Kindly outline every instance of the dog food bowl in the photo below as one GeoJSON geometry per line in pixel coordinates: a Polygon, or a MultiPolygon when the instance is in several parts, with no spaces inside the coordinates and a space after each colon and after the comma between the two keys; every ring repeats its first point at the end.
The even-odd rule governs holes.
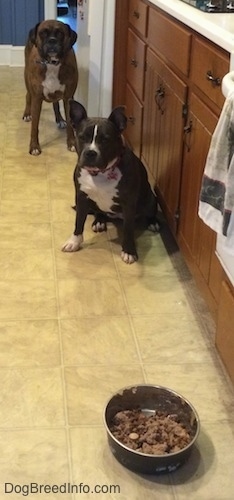
{"type": "Polygon", "coordinates": [[[108,442],[111,450],[116,459],[125,467],[135,472],[145,474],[155,474],[166,473],[174,471],[184,463],[188,458],[199,433],[200,427],[199,417],[194,407],[182,396],[174,391],[162,386],[148,385],[143,384],[124,388],[112,396],[108,402],[104,411],[104,422],[107,434],[108,442]],[[132,449],[124,444],[114,436],[111,430],[113,423],[113,419],[117,413],[126,410],[136,410],[140,410],[144,415],[149,416],[155,415],[155,411],[159,412],[170,417],[176,416],[176,420],[183,424],[189,434],[191,440],[186,446],[178,451],[165,454],[152,454],[140,452],[132,449]]]}

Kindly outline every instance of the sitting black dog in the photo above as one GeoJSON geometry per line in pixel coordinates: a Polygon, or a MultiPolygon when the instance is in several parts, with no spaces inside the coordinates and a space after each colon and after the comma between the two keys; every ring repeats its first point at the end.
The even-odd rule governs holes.
{"type": "Polygon", "coordinates": [[[160,229],[157,219],[157,201],[148,181],[146,170],[142,163],[136,156],[125,144],[122,133],[128,123],[122,106],[114,109],[108,118],[88,118],[86,111],[82,105],[74,100],[70,100],[70,119],[76,135],[76,147],[78,155],[78,161],[74,174],[74,179],[76,194],[76,220],[74,233],[64,245],[62,250],[66,252],[78,251],[83,241],[83,231],[86,218],[89,212],[96,214],[92,227],[95,232],[105,231],[107,216],[119,217],[123,219],[123,236],[121,257],[123,261],[130,264],[137,260],[137,254],[134,235],[135,221],[137,217],[144,216],[147,220],[148,228],[156,232],[160,229]]]}

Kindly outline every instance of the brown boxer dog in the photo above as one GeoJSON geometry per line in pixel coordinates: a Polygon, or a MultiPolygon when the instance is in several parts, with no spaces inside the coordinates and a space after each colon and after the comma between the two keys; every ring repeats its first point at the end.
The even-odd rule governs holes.
{"type": "Polygon", "coordinates": [[[42,101],[52,102],[54,110],[56,122],[59,128],[67,127],[67,145],[69,150],[75,151],[75,142],[74,133],[69,118],[69,99],[73,97],[78,81],[78,70],[73,46],[77,39],[77,35],[68,25],[56,20],[46,20],[36,25],[30,32],[25,49],[25,82],[27,91],[26,96],[26,105],[23,117],[23,121],[31,121],[31,138],[30,142],[29,153],[33,155],[38,155],[42,152],[39,142],[39,123],[42,105],[42,101]],[[63,99],[66,121],[62,118],[59,107],[59,100],[63,99]]]}

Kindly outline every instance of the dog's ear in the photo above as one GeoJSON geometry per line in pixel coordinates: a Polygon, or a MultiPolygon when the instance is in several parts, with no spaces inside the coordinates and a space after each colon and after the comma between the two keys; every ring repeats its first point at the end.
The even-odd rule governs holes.
{"type": "Polygon", "coordinates": [[[127,125],[127,118],[125,114],[125,107],[123,106],[118,106],[120,107],[116,107],[111,113],[108,119],[114,123],[120,132],[123,132],[125,129],[127,125]]]}
{"type": "Polygon", "coordinates": [[[29,32],[28,37],[28,41],[29,41],[34,45],[36,45],[37,31],[40,24],[41,23],[37,23],[34,28],[32,28],[29,32]]]}
{"type": "Polygon", "coordinates": [[[73,30],[71,28],[68,24],[64,25],[66,26],[68,32],[69,48],[71,49],[73,45],[74,45],[77,40],[77,33],[73,30]]]}
{"type": "Polygon", "coordinates": [[[69,108],[70,120],[73,128],[78,128],[81,121],[87,118],[87,113],[84,107],[78,102],[72,99],[70,99],[69,102],[69,108]]]}

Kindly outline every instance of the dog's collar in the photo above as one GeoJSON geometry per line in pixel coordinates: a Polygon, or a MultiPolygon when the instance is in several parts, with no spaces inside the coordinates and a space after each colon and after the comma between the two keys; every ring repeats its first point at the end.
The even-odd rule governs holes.
{"type": "Polygon", "coordinates": [[[49,65],[57,66],[61,63],[60,62],[59,60],[55,61],[40,60],[36,60],[36,63],[40,64],[44,66],[49,65]]]}
{"type": "Polygon", "coordinates": [[[92,166],[85,166],[81,168],[83,168],[92,176],[96,176],[101,173],[102,174],[109,172],[110,174],[108,178],[113,178],[115,168],[119,165],[121,157],[117,157],[108,164],[105,169],[102,170],[92,166]]]}

